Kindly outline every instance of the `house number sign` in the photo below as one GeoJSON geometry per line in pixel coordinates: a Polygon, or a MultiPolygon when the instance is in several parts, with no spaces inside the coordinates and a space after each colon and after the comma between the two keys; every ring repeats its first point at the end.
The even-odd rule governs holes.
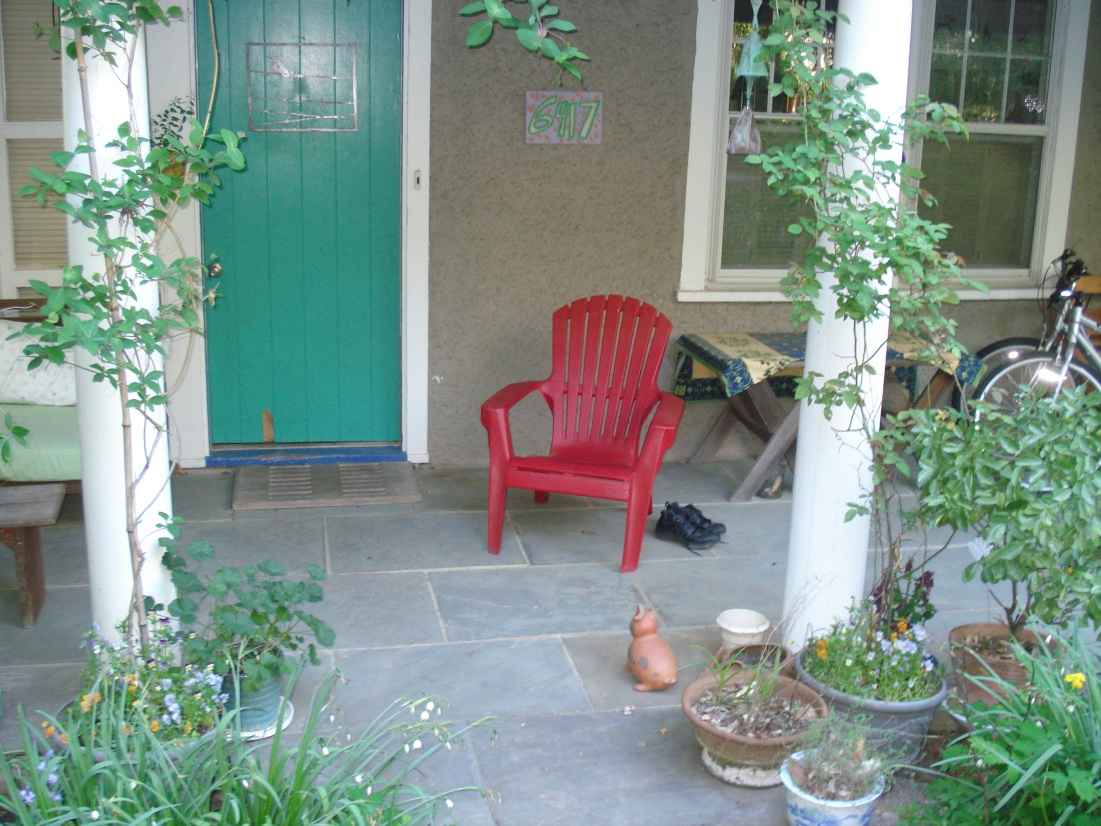
{"type": "Polygon", "coordinates": [[[526,142],[530,144],[600,144],[602,132],[602,92],[552,91],[527,91],[526,96],[526,142]]]}

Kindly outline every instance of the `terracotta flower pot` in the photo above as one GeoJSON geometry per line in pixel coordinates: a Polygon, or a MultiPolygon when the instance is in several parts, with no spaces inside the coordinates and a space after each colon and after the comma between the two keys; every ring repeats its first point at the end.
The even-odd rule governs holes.
{"type": "MultiPolygon", "coordinates": [[[[749,737],[726,731],[701,718],[694,708],[699,699],[717,686],[714,674],[705,673],[689,684],[682,695],[682,709],[695,728],[696,739],[703,748],[702,759],[708,771],[724,781],[738,786],[757,787],[775,786],[780,783],[779,768],[784,759],[797,749],[803,738],[803,732],[774,737],[749,737]]],[[[825,717],[828,712],[825,701],[807,686],[783,676],[776,676],[775,696],[799,700],[808,709],[807,714],[812,717],[825,717]]],[[[733,681],[744,684],[753,678],[748,672],[739,672],[732,677],[733,681]]]]}
{"type": "MultiPolygon", "coordinates": [[[[993,675],[1014,686],[1021,687],[1027,683],[1029,676],[1025,668],[1009,648],[1010,632],[1008,626],[998,623],[970,623],[953,628],[949,634],[951,658],[957,691],[967,703],[982,702],[988,705],[996,703],[1000,695],[998,687],[993,680],[977,682],[972,677],[989,678],[993,675]]],[[[1019,633],[1019,641],[1026,649],[1042,645],[1039,639],[1031,630],[1025,629],[1019,633]]]]}

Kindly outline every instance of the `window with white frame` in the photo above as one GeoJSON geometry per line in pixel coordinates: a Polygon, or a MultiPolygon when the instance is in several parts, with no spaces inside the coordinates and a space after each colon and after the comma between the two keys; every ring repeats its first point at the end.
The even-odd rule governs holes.
{"type": "MultiPolygon", "coordinates": [[[[926,215],[954,226],[946,246],[962,255],[972,274],[998,289],[1031,288],[1032,276],[1064,246],[1090,0],[914,0],[913,41],[911,45],[911,93],[928,92],[933,98],[958,104],[968,123],[971,140],[916,148],[911,159],[925,170],[927,188],[939,198],[938,206],[926,215]]],[[[738,68],[754,20],[751,0],[699,0],[699,10],[680,298],[684,300],[776,300],[778,281],[799,252],[799,238],[785,233],[795,210],[768,191],[758,168],[745,165],[742,157],[726,154],[728,133],[747,100],[753,108],[764,147],[786,140],[798,127],[783,101],[768,101],[766,79],[749,84],[738,68]]],[[[772,16],[767,4],[758,13],[759,29],[766,30],[772,16]]]]}
{"type": "Polygon", "coordinates": [[[36,37],[36,25],[45,32],[52,28],[54,5],[50,0],[3,0],[0,10],[3,56],[0,66],[2,105],[0,109],[0,297],[16,297],[20,288],[33,278],[58,283],[61,268],[67,260],[66,221],[63,213],[46,205],[38,205],[34,198],[18,195],[20,188],[31,183],[29,167],[52,168],[51,152],[62,150],[61,75],[59,57],[49,49],[45,37],[36,37]]]}

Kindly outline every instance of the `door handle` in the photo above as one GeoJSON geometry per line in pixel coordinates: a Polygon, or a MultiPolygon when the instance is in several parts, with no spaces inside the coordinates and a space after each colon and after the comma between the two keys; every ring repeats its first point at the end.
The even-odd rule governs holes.
{"type": "Polygon", "coordinates": [[[223,272],[223,268],[220,263],[214,262],[208,266],[208,273],[209,277],[215,279],[220,277],[223,272]]]}

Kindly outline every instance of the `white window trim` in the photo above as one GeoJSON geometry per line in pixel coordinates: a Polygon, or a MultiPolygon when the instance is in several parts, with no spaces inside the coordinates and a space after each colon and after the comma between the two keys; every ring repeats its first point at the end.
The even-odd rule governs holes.
{"type": "MultiPolygon", "coordinates": [[[[688,159],[681,276],[677,299],[683,302],[765,302],[786,300],[778,290],[782,270],[737,270],[737,289],[721,275],[718,244],[725,179],[728,120],[729,67],[732,39],[733,0],[698,0],[697,28],[688,159]]],[[[1031,272],[973,269],[966,274],[989,285],[990,292],[963,291],[961,300],[1035,298],[1035,282],[1066,245],[1087,39],[1090,0],[1057,0],[1054,42],[1065,45],[1052,55],[1051,72],[1056,115],[1044,151],[1031,272]]],[[[911,50],[912,68],[926,63],[931,44],[934,0],[914,0],[915,40],[911,50]]],[[[915,88],[917,73],[911,68],[911,88],[915,88]]]]}

